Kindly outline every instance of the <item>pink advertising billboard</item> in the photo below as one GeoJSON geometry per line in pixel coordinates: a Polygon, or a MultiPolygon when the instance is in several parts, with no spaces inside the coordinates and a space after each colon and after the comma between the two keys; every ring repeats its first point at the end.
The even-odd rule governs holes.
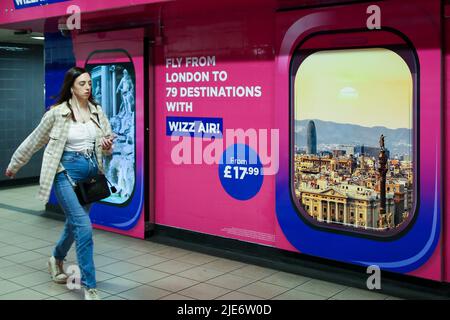
{"type": "MultiPolygon", "coordinates": [[[[439,1],[382,1],[373,6],[364,3],[311,7],[289,7],[285,1],[221,1],[184,1],[99,1],[94,4],[78,1],[91,22],[105,18],[105,10],[129,6],[122,17],[118,11],[109,11],[107,31],[94,29],[75,31],[68,36],[75,64],[88,67],[94,79],[94,90],[109,113],[123,144],[110,164],[113,180],[122,187],[120,196],[99,205],[94,216],[97,227],[140,238],[144,238],[149,215],[153,225],[249,243],[361,266],[377,265],[383,270],[438,281],[448,281],[447,226],[443,201],[444,148],[441,98],[445,93],[442,85],[441,6],[439,1]],[[146,21],[146,26],[136,27],[131,20],[146,21]],[[158,8],[142,5],[159,2],[158,8]],[[377,19],[376,12],[382,12],[382,20],[377,19]],[[127,14],[134,11],[133,20],[127,14]]],[[[48,1],[48,10],[24,0],[12,15],[2,17],[3,24],[64,15],[63,9],[74,1],[48,1]]],[[[63,43],[59,34],[54,43],[63,43]]]]}

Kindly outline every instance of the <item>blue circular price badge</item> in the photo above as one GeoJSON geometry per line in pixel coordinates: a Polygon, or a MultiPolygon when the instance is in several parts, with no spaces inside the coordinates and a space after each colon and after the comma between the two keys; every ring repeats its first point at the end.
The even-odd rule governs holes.
{"type": "Polygon", "coordinates": [[[219,166],[219,175],[222,186],[229,195],[238,200],[248,200],[255,196],[259,191],[263,182],[263,171],[262,164],[258,155],[254,150],[247,145],[243,144],[234,144],[226,149],[221,159],[219,166]]]}

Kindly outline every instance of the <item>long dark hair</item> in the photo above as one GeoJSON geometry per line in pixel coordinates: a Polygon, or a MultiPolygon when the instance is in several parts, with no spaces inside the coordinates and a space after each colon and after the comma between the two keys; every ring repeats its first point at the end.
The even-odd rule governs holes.
{"type": "MultiPolygon", "coordinates": [[[[70,101],[72,97],[71,89],[75,82],[78,77],[83,74],[88,72],[84,68],[78,67],[73,67],[65,73],[64,81],[59,94],[56,102],[52,107],[66,102],[71,112],[72,121],[76,121],[75,118],[70,101]]],[[[91,94],[88,99],[88,100],[97,107],[97,103],[92,96],[92,89],[91,94]]]]}

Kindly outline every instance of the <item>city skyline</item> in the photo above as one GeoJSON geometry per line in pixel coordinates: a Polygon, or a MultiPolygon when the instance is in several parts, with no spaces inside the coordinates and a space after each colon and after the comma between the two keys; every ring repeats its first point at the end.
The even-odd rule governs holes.
{"type": "Polygon", "coordinates": [[[308,130],[311,122],[314,123],[316,143],[316,152],[327,151],[338,149],[343,146],[353,146],[378,147],[378,137],[382,134],[388,138],[386,144],[387,150],[388,148],[392,155],[399,155],[412,156],[412,129],[389,129],[382,127],[369,128],[361,126],[343,124],[339,124],[332,122],[323,122],[319,120],[304,119],[306,120],[297,121],[295,128],[295,144],[298,148],[303,150],[307,149],[308,134],[308,130]]]}
{"type": "Polygon", "coordinates": [[[322,223],[336,224],[373,230],[384,230],[398,227],[409,216],[412,205],[413,175],[411,158],[390,159],[390,152],[386,145],[386,136],[383,131],[377,137],[377,146],[364,144],[339,145],[327,151],[322,151],[317,146],[317,137],[321,135],[316,130],[315,121],[307,120],[306,138],[307,142],[306,152],[297,152],[294,156],[294,192],[298,202],[309,216],[322,223]]]}

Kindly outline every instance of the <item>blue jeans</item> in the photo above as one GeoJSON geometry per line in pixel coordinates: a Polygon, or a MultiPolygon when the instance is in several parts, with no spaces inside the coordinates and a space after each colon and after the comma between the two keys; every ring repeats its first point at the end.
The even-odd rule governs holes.
{"type": "MultiPolygon", "coordinates": [[[[72,244],[75,240],[77,257],[81,274],[81,284],[88,289],[95,288],[96,284],[95,269],[93,257],[93,239],[92,227],[89,215],[91,204],[85,206],[81,206],[72,186],[65,173],[61,172],[55,176],[54,190],[59,203],[65,213],[66,221],[62,235],[54,250],[53,255],[57,260],[64,260],[72,244]]],[[[65,151],[62,156],[61,162],[70,177],[74,183],[80,180],[92,177],[96,175],[98,171],[97,161],[94,155],[90,158],[78,152],[71,152],[65,151]]]]}

